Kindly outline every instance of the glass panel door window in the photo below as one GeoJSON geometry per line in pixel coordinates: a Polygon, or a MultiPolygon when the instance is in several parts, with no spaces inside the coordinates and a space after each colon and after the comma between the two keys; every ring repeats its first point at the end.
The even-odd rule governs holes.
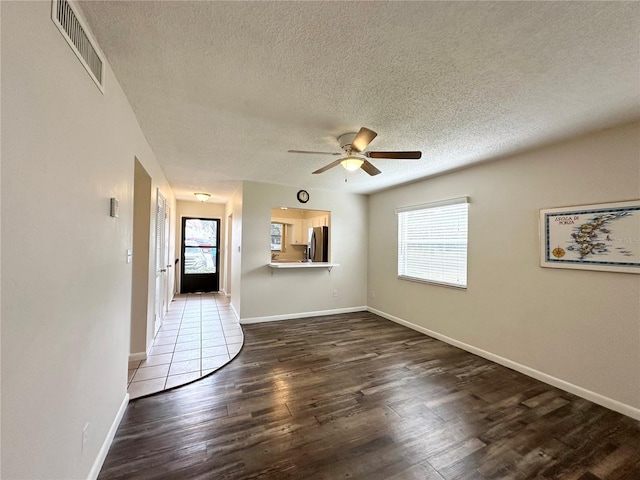
{"type": "Polygon", "coordinates": [[[220,230],[220,220],[216,219],[196,218],[190,218],[182,217],[182,258],[181,281],[180,289],[181,293],[188,293],[218,291],[219,287],[219,265],[218,250],[220,230]]]}
{"type": "Polygon", "coordinates": [[[185,241],[184,268],[184,274],[197,274],[216,273],[217,257],[217,221],[200,219],[186,219],[184,237],[185,241]]]}

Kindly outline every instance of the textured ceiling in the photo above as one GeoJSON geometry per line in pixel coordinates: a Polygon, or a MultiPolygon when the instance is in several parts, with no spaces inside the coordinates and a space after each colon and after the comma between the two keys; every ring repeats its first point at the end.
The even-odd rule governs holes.
{"type": "Polygon", "coordinates": [[[224,202],[241,180],[367,193],[566,138],[640,118],[640,2],[173,2],[87,1],[79,4],[131,103],[142,128],[178,198],[192,200],[195,190],[213,193],[212,201],[224,202]],[[370,148],[376,150],[422,150],[422,160],[371,160],[383,173],[373,178],[360,171],[348,175],[341,166],[316,176],[310,173],[338,157],[286,153],[288,149],[340,151],[335,137],[365,126],[379,133],[370,148]]]}

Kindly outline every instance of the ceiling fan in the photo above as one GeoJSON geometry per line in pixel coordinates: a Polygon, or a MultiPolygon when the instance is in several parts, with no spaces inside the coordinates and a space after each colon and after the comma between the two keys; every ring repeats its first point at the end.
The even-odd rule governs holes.
{"type": "Polygon", "coordinates": [[[336,152],[324,152],[293,150],[288,150],[288,153],[317,154],[339,156],[343,157],[311,173],[320,174],[340,164],[348,171],[354,171],[360,168],[371,176],[377,175],[382,172],[367,160],[367,158],[396,159],[421,159],[421,151],[403,151],[391,152],[373,151],[363,152],[377,135],[377,133],[363,126],[357,133],[347,133],[338,137],[338,141],[343,151],[342,153],[336,152]]]}

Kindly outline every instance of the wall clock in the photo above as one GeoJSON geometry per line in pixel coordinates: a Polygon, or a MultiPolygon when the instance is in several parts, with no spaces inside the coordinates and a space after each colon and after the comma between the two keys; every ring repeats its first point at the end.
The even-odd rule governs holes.
{"type": "Polygon", "coordinates": [[[301,190],[297,192],[297,198],[299,202],[303,203],[307,203],[309,200],[309,193],[305,190],[301,190]]]}

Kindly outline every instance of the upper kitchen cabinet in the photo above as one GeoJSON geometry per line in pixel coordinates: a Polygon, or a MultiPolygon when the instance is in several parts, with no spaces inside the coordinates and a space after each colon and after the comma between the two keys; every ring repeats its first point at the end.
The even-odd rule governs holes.
{"type": "Polygon", "coordinates": [[[285,225],[286,235],[286,243],[295,246],[307,246],[309,239],[309,229],[315,227],[326,226],[330,226],[330,218],[331,212],[325,211],[290,208],[274,207],[271,211],[271,223],[277,223],[285,225]]]}

